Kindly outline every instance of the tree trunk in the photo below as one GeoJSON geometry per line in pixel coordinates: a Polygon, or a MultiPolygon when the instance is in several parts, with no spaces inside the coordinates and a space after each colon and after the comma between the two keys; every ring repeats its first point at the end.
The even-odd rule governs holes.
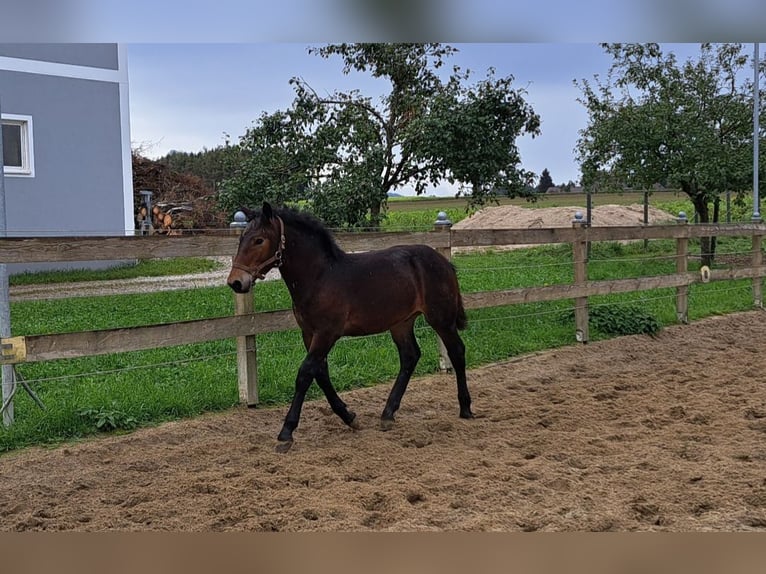
{"type": "MultiPolygon", "coordinates": [[[[690,195],[691,199],[699,218],[699,223],[710,223],[710,212],[709,205],[703,194],[696,194],[693,196],[690,195]]],[[[700,237],[700,246],[701,264],[710,266],[714,258],[714,243],[711,237],[700,237]]]]}
{"type": "MultiPolygon", "coordinates": [[[[720,197],[716,196],[714,203],[713,219],[713,223],[718,223],[720,220],[720,197]]],[[[710,251],[711,257],[711,264],[715,257],[716,250],[717,246],[717,237],[713,236],[711,239],[710,251]]]]}
{"type": "Polygon", "coordinates": [[[370,209],[370,222],[372,226],[376,228],[380,227],[380,215],[382,203],[375,203],[370,209]]]}

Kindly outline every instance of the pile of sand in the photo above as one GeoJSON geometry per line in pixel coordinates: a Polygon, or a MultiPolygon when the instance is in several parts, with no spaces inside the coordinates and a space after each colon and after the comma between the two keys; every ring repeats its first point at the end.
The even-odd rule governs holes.
{"type": "MultiPolygon", "coordinates": [[[[453,229],[488,229],[570,227],[577,211],[585,217],[585,209],[573,206],[546,208],[530,208],[509,205],[503,206],[487,207],[454,225],[453,229]]],[[[593,206],[591,222],[592,226],[631,226],[643,224],[643,205],[638,204],[626,205],[610,205],[593,206]]],[[[660,209],[650,206],[648,210],[649,225],[675,222],[674,216],[660,209]]]]}

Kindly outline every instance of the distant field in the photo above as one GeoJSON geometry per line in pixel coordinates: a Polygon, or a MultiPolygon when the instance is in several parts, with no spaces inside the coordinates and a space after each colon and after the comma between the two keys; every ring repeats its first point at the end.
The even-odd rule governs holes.
{"type": "MultiPolygon", "coordinates": [[[[388,200],[388,207],[390,211],[415,211],[431,209],[437,210],[458,209],[465,209],[467,201],[463,198],[445,197],[395,197],[388,200]]],[[[585,206],[586,195],[582,193],[564,193],[560,194],[543,194],[535,203],[521,198],[511,199],[503,198],[499,200],[500,205],[516,205],[534,208],[542,208],[566,206],[585,206]]],[[[643,192],[627,192],[625,193],[612,193],[592,194],[593,205],[615,204],[620,205],[629,205],[643,202],[643,192]]],[[[650,204],[676,201],[680,198],[686,198],[681,192],[667,192],[653,192],[650,196],[650,204]]]]}

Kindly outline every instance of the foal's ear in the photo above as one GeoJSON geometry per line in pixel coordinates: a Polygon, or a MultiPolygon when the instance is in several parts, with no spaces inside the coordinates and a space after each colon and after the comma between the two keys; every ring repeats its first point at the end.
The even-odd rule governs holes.
{"type": "Polygon", "coordinates": [[[262,219],[266,221],[270,221],[272,219],[273,215],[272,207],[271,206],[268,202],[264,201],[263,203],[262,210],[262,219]]]}
{"type": "Polygon", "coordinates": [[[257,211],[248,208],[248,207],[243,206],[239,209],[245,214],[247,222],[248,221],[250,221],[256,217],[257,213],[257,211]]]}

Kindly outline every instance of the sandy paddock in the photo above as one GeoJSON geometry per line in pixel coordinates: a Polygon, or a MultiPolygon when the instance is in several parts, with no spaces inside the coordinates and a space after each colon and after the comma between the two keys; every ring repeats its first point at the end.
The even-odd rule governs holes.
{"type": "Polygon", "coordinates": [[[345,393],[344,398],[358,415],[363,429],[353,432],[331,414],[323,401],[307,402],[293,449],[283,456],[274,452],[275,439],[286,408],[237,410],[47,449],[35,448],[0,456],[0,530],[171,530],[344,531],[497,530],[501,531],[766,530],[766,316],[758,310],[666,328],[658,337],[632,336],[547,351],[474,370],[468,374],[477,418],[469,422],[458,418],[454,377],[437,375],[412,380],[393,430],[380,432],[377,421],[391,384],[345,393]]]}

